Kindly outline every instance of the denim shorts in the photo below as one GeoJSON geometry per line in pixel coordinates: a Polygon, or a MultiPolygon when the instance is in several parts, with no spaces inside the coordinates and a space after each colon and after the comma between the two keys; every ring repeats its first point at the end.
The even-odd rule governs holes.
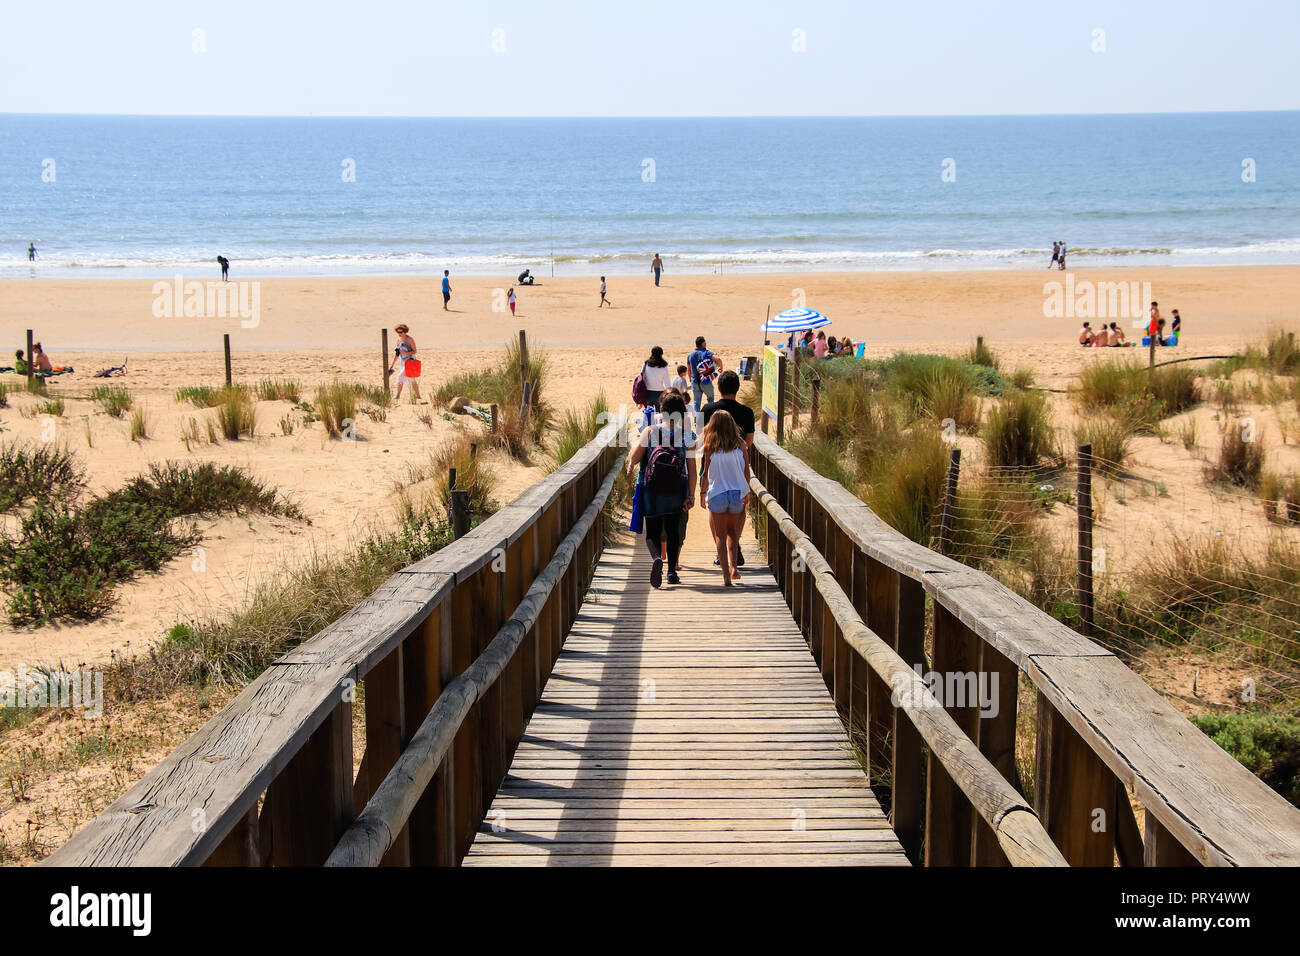
{"type": "Polygon", "coordinates": [[[718,514],[730,513],[739,514],[743,512],[745,492],[737,490],[731,490],[707,497],[707,505],[710,512],[718,514]]]}

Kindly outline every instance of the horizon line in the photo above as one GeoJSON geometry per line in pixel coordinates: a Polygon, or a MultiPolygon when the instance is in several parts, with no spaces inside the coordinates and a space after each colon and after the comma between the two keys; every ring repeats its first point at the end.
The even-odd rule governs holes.
{"type": "Polygon", "coordinates": [[[0,111],[0,117],[76,117],[218,119],[417,119],[450,120],[738,120],[765,119],[805,120],[820,119],[927,119],[1008,118],[1036,117],[1047,118],[1124,116],[1221,115],[1228,114],[1300,113],[1300,107],[1275,109],[1247,109],[1087,112],[940,113],[822,114],[685,114],[681,115],[639,114],[618,115],[592,114],[521,115],[511,114],[457,114],[257,113],[191,113],[145,112],[129,113],[62,111],[0,111]]]}

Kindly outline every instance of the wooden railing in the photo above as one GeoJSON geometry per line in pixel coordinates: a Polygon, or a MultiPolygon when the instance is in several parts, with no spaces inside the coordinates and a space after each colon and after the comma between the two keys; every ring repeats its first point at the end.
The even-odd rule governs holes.
{"type": "Polygon", "coordinates": [[[993,579],[911,541],[884,523],[852,494],[759,433],[754,446],[754,491],[759,494],[760,534],[771,566],[844,719],[864,747],[873,780],[888,788],[891,824],[911,859],[931,865],[997,865],[1051,862],[1051,849],[1034,838],[1039,823],[1070,865],[1273,865],[1300,865],[1300,813],[1187,721],[1113,654],[1045,614],[993,579]],[[982,675],[998,691],[994,707],[949,695],[938,718],[926,685],[912,668],[944,677],[947,687],[972,688],[957,676],[982,675]],[[1016,764],[1017,741],[1029,744],[1017,710],[1021,678],[1036,692],[1033,732],[1033,810],[1029,814],[1016,764]],[[1126,790],[1132,789],[1146,814],[1140,830],[1126,790]],[[927,632],[933,640],[928,662],[924,648],[927,632]]]}
{"type": "Polygon", "coordinates": [[[274,663],[216,716],[45,862],[61,866],[321,865],[339,848],[334,862],[398,865],[456,865],[467,851],[502,778],[575,616],[605,538],[604,506],[624,454],[618,424],[610,424],[571,460],[453,544],[396,574],[348,614],[274,663]],[[365,751],[354,774],[352,703],[361,684],[365,706],[365,751]],[[408,781],[395,803],[389,801],[400,778],[408,781]]]}

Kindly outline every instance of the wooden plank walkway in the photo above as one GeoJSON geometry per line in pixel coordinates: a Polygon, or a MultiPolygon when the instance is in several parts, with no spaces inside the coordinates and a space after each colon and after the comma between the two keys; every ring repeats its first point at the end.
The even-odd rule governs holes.
{"type": "Polygon", "coordinates": [[[721,586],[705,521],[696,510],[683,557],[682,584],[655,592],[648,583],[650,560],[639,538],[606,550],[580,612],[511,765],[464,865],[907,865],[906,858],[850,750],[847,738],[818,670],[753,539],[746,539],[745,585],[729,590],[721,586]]]}

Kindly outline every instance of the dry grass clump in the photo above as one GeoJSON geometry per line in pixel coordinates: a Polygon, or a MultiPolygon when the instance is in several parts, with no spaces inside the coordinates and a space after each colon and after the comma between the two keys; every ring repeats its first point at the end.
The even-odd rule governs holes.
{"type": "Polygon", "coordinates": [[[1264,445],[1249,424],[1240,424],[1228,426],[1224,434],[1217,460],[1207,468],[1207,477],[1210,481],[1253,489],[1259,484],[1264,462],[1264,445]]]}
{"type": "Polygon", "coordinates": [[[222,436],[227,440],[239,440],[240,436],[253,437],[256,425],[255,403],[246,389],[236,386],[222,390],[223,399],[217,407],[216,424],[222,436]]]}
{"type": "Polygon", "coordinates": [[[1292,473],[1284,475],[1267,471],[1261,473],[1257,491],[1260,501],[1269,520],[1280,523],[1300,524],[1300,474],[1292,473]]]}
{"type": "Polygon", "coordinates": [[[609,409],[605,394],[602,390],[584,409],[568,409],[559,425],[554,431],[548,451],[548,460],[552,471],[560,467],[596,437],[597,433],[609,421],[609,409]]]}
{"type": "Polygon", "coordinates": [[[315,412],[330,437],[340,438],[355,434],[355,423],[357,412],[357,392],[354,387],[337,379],[330,384],[319,386],[315,393],[315,412]]]}
{"type": "Polygon", "coordinates": [[[994,468],[1036,468],[1045,460],[1057,457],[1058,453],[1050,408],[1044,395],[1040,393],[1020,391],[1005,396],[989,410],[982,434],[982,438],[988,463],[994,468]]]}
{"type": "Polygon", "coordinates": [[[499,483],[499,478],[484,458],[481,446],[476,453],[474,446],[478,443],[467,434],[462,434],[440,445],[431,459],[429,469],[435,484],[435,495],[438,505],[449,518],[451,511],[450,469],[456,469],[455,490],[469,491],[471,517],[483,518],[497,509],[494,495],[499,483]]]}

